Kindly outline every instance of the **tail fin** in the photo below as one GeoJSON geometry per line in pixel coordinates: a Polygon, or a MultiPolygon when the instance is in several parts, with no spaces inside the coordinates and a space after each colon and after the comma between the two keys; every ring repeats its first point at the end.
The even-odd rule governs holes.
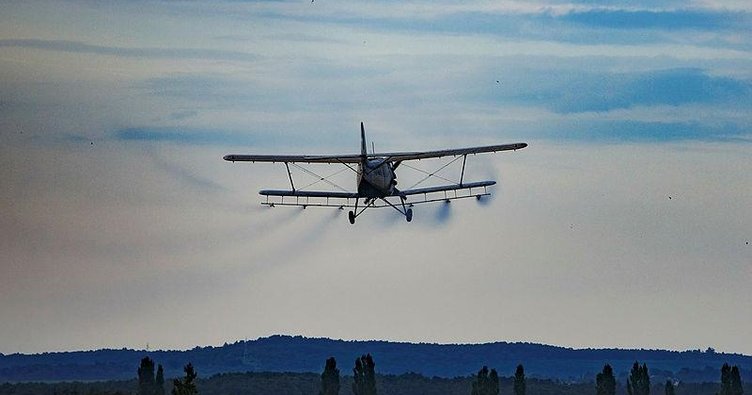
{"type": "Polygon", "coordinates": [[[367,156],[367,148],[365,134],[364,125],[362,121],[361,124],[361,155],[364,161],[367,156]]]}

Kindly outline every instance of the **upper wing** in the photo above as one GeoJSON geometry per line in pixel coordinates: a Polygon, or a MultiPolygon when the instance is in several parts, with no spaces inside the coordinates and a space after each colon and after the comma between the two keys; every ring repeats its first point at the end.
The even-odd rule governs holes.
{"type": "MultiPolygon", "coordinates": [[[[434,158],[449,156],[454,156],[521,149],[527,147],[527,143],[515,143],[510,144],[486,146],[443,150],[434,151],[412,152],[401,152],[368,154],[367,158],[383,158],[389,161],[401,161],[434,158]]],[[[224,156],[224,160],[235,162],[236,161],[265,162],[277,162],[290,163],[294,162],[305,163],[360,163],[363,157],[358,154],[334,155],[254,155],[230,154],[224,156]]]]}
{"type": "Polygon", "coordinates": [[[503,151],[521,149],[527,147],[527,143],[516,143],[510,144],[474,147],[433,151],[415,152],[406,152],[386,153],[370,155],[368,156],[383,157],[391,161],[399,161],[412,160],[443,157],[448,156],[454,156],[503,151]]]}
{"type": "Polygon", "coordinates": [[[230,154],[223,156],[224,160],[235,162],[236,161],[265,162],[276,162],[291,163],[295,162],[300,163],[359,163],[361,160],[361,155],[357,154],[337,155],[252,155],[230,154]]]}

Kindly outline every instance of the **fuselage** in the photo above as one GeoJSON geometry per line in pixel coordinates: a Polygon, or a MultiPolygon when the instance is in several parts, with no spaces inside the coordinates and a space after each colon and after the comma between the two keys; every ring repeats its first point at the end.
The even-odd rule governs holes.
{"type": "Polygon", "coordinates": [[[386,161],[386,158],[365,159],[358,167],[357,177],[358,193],[370,198],[378,198],[392,195],[397,183],[395,174],[392,163],[386,161]]]}

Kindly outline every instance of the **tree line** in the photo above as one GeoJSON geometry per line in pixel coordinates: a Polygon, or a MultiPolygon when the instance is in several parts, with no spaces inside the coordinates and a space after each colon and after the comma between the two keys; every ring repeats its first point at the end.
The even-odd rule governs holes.
{"type": "Polygon", "coordinates": [[[635,362],[624,383],[620,385],[611,366],[607,363],[595,378],[595,383],[577,383],[569,384],[551,380],[528,379],[522,364],[518,365],[513,376],[504,378],[499,375],[496,369],[484,366],[475,374],[470,377],[444,378],[430,378],[413,373],[398,376],[377,374],[375,360],[369,353],[356,358],[351,375],[341,376],[335,357],[326,359],[323,372],[319,375],[311,373],[228,373],[215,375],[199,384],[197,372],[190,362],[183,367],[184,376],[170,381],[165,380],[164,369],[149,357],[144,357],[138,366],[136,379],[127,382],[69,383],[46,384],[42,383],[0,384],[0,394],[121,395],[134,393],[129,388],[136,388],[136,395],[165,395],[169,388],[171,395],[195,395],[260,394],[302,394],[337,395],[342,394],[365,395],[420,394],[505,395],[550,394],[573,395],[591,394],[600,395],[648,395],[659,395],[661,391],[668,395],[743,395],[743,385],[738,367],[724,364],[720,371],[720,383],[691,384],[668,381],[660,385],[652,384],[647,365],[635,362]]]}
{"type": "MultiPolygon", "coordinates": [[[[375,375],[375,364],[371,355],[368,354],[356,359],[353,371],[353,378],[352,395],[377,395],[375,375]]],[[[470,395],[500,395],[500,380],[497,370],[483,366],[473,378],[470,395]]],[[[650,375],[646,364],[635,361],[627,379],[626,388],[628,395],[650,395],[651,391],[650,375]]],[[[738,366],[731,366],[726,363],[721,367],[721,379],[720,390],[714,395],[743,395],[743,386],[738,366]]],[[[336,368],[336,361],[334,357],[330,357],[327,361],[321,377],[321,389],[318,395],[339,395],[340,386],[339,369],[336,368]]],[[[596,375],[595,395],[616,395],[617,381],[612,368],[609,364],[605,364],[602,371],[596,375]]],[[[518,364],[513,379],[513,395],[526,395],[526,381],[523,364],[518,364]]],[[[676,384],[671,380],[666,380],[664,387],[664,395],[676,395],[676,384]]]]}

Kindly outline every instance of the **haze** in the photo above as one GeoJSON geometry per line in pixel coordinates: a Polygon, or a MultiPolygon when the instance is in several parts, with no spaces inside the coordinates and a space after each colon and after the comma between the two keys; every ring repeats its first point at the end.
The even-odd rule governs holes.
{"type": "MultiPolygon", "coordinates": [[[[320,0],[264,2],[4,2],[0,12],[0,353],[132,347],[189,348],[275,334],[430,342],[530,341],[575,347],[698,348],[752,354],[752,244],[752,8],[748,1],[582,2],[357,2],[320,0]],[[263,209],[257,189],[287,187],[284,166],[233,164],[221,160],[226,153],[357,153],[361,120],[378,151],[434,149],[514,142],[530,143],[524,151],[469,157],[469,179],[496,178],[493,201],[417,207],[412,224],[385,210],[368,212],[352,227],[338,210],[263,209]]],[[[345,175],[341,184],[352,187],[353,177],[345,175]]]]}

